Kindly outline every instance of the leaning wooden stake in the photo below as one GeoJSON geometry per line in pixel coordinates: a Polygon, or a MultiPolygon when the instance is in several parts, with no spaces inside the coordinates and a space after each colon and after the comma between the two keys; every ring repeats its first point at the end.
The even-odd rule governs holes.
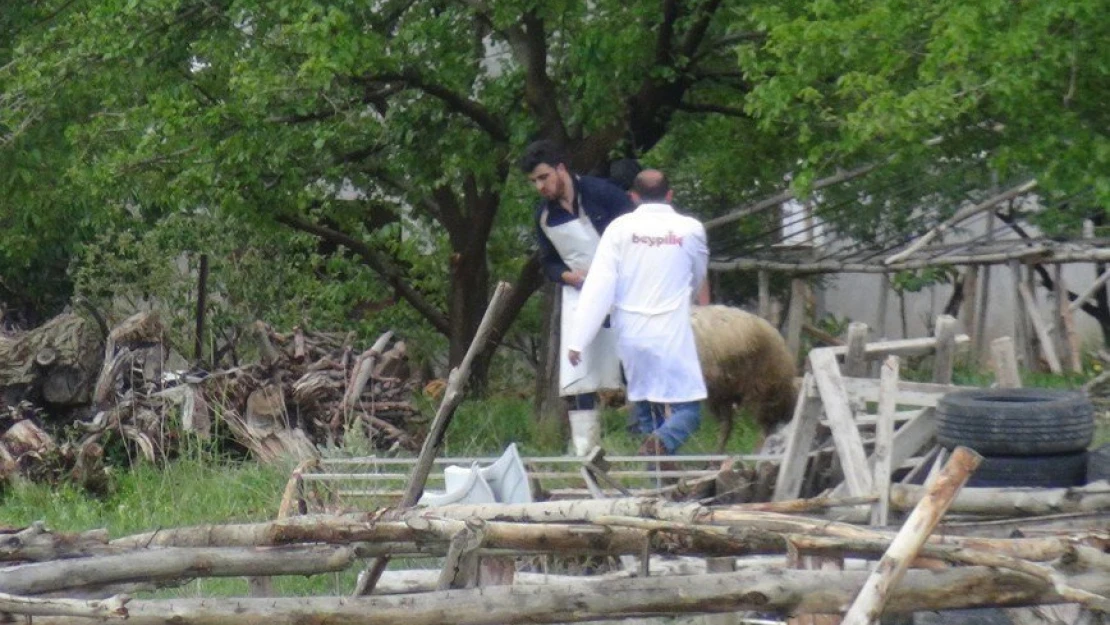
{"type": "Polygon", "coordinates": [[[935,482],[929,489],[928,496],[920,501],[897,535],[845,615],[842,625],[868,625],[876,623],[893,589],[903,577],[909,565],[925,543],[955,497],[982,459],[980,455],[966,447],[959,447],[954,450],[950,459],[935,482]]]}
{"type": "Polygon", "coordinates": [[[871,523],[878,526],[886,526],[889,512],[889,495],[892,465],[891,458],[894,434],[894,413],[896,408],[897,390],[901,360],[896,356],[889,356],[883,364],[881,371],[877,421],[876,422],[876,441],[872,458],[874,463],[873,484],[880,498],[872,510],[871,523]]]}
{"type": "MultiPolygon", "coordinates": [[[[461,363],[450,372],[443,399],[434,418],[408,482],[399,507],[410,507],[416,504],[422,494],[435,458],[442,449],[446,432],[455,411],[463,398],[462,391],[468,379],[472,362],[487,341],[492,330],[492,326],[511,288],[510,284],[501,281],[497,287],[473,339],[461,363]]],[[[355,596],[370,594],[388,563],[390,558],[383,557],[375,560],[360,575],[354,592],[355,596]]]]}

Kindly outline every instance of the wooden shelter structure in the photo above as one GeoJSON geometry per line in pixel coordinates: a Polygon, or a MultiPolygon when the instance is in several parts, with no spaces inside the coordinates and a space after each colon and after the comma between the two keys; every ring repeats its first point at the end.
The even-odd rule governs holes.
{"type": "MultiPolygon", "coordinates": [[[[771,308],[770,286],[772,274],[789,276],[791,293],[783,330],[792,352],[800,354],[802,331],[815,330],[806,324],[804,306],[808,296],[808,278],[823,274],[879,274],[883,276],[878,305],[884,312],[888,306],[893,276],[900,272],[937,268],[953,269],[959,310],[946,311],[958,315],[972,342],[972,354],[977,358],[985,353],[990,281],[1009,278],[1012,282],[1015,339],[1020,360],[1027,369],[1038,369],[1042,359],[1050,371],[1081,370],[1080,348],[1073,313],[1083,308],[1097,312],[1091,302],[1110,279],[1110,271],[1104,271],[1080,293],[1069,291],[1063,276],[1063,265],[1078,263],[1105,263],[1110,260],[1110,240],[1095,237],[1093,224],[1085,221],[1082,236],[1067,238],[1043,235],[1028,222],[1031,214],[1061,208],[1082,199],[1077,196],[1050,202],[1039,196],[1036,179],[1024,179],[988,192],[974,185],[960,192],[967,200],[955,209],[944,210],[938,202],[902,212],[899,218],[863,237],[840,231],[836,225],[846,213],[871,203],[865,187],[857,184],[858,192],[836,202],[823,202],[822,189],[831,189],[873,173],[874,167],[864,167],[816,181],[811,187],[813,199],[800,201],[790,189],[706,221],[712,255],[710,269],[716,272],[746,271],[758,274],[759,314],[775,323],[777,319],[771,308]],[[1052,314],[1045,319],[1037,302],[1035,275],[1049,290],[1053,298],[1052,314]],[[743,220],[762,224],[755,232],[734,225],[743,220]],[[991,272],[996,266],[1007,266],[1010,272],[991,272]],[[776,210],[778,219],[767,219],[776,210]]],[[[875,329],[880,338],[890,337],[883,316],[875,329]]],[[[908,202],[918,201],[922,193],[906,197],[908,202]]]]}

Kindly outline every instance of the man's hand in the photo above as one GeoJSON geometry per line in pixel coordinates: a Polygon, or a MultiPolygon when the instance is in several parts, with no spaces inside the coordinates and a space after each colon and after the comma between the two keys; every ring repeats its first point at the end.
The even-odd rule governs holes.
{"type": "Polygon", "coordinates": [[[575,270],[577,271],[567,271],[563,272],[561,277],[564,283],[577,289],[581,289],[586,277],[586,271],[575,270]]]}
{"type": "Polygon", "coordinates": [[[568,360],[573,366],[577,366],[581,360],[581,352],[574,350],[568,350],[568,360]]]}

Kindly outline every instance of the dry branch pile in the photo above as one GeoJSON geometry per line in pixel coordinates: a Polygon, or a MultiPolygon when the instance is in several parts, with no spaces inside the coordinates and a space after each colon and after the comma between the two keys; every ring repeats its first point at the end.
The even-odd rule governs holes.
{"type": "Polygon", "coordinates": [[[103,335],[95,324],[76,314],[65,314],[23,335],[0,341],[0,478],[16,474],[35,479],[72,479],[89,487],[101,483],[105,449],[121,439],[127,454],[159,462],[175,454],[184,431],[206,438],[224,430],[262,461],[287,456],[302,458],[317,456],[322,445],[339,446],[354,434],[369,441],[378,449],[418,450],[423,419],[410,400],[418,382],[410,375],[405,344],[388,333],[365,351],[354,345],[354,336],[296,330],[283,334],[260,322],[254,326],[262,361],[228,370],[179,374],[165,371],[171,348],[161,321],[155,313],[139,313],[103,335]]]}

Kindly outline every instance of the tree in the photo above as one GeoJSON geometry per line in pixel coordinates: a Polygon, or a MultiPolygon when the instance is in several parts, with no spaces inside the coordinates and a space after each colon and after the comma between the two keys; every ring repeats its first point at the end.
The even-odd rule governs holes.
{"type": "Polygon", "coordinates": [[[667,135],[678,114],[747,117],[735,105],[749,88],[736,71],[732,47],[745,37],[724,23],[739,5],[723,0],[577,3],[393,0],[375,3],[349,1],[167,0],[132,2],[54,0],[38,4],[48,20],[20,22],[17,59],[2,71],[5,97],[33,102],[33,108],[8,113],[8,127],[36,123],[28,111],[42,109],[65,119],[66,148],[79,153],[68,171],[73,189],[112,206],[131,205],[153,215],[200,207],[244,219],[273,221],[359,256],[403,301],[449,339],[451,363],[460,361],[484,311],[492,280],[509,277],[515,282],[512,303],[495,328],[501,336],[540,281],[537,264],[526,252],[531,242],[530,214],[534,199],[513,171],[513,157],[531,138],[546,137],[566,143],[579,171],[603,167],[610,156],[643,154],[667,135]],[[73,93],[97,95],[93,114],[65,116],[73,93]]]}

